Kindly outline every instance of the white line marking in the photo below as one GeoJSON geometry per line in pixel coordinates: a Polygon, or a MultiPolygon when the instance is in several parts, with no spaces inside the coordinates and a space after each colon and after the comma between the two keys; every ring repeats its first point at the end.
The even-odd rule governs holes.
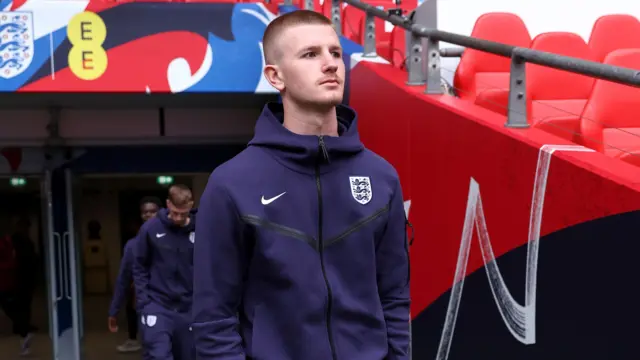
{"type": "Polygon", "coordinates": [[[436,356],[436,360],[446,360],[449,354],[460,304],[473,234],[474,224],[477,232],[484,264],[493,296],[502,318],[511,334],[519,341],[526,345],[534,344],[536,340],[535,333],[537,274],[540,232],[546,188],[551,158],[555,151],[571,151],[592,152],[593,150],[581,146],[569,145],[544,145],[540,148],[534,183],[530,218],[526,268],[525,293],[525,305],[521,305],[515,300],[506,285],[500,271],[493,252],[484,214],[479,186],[475,179],[471,178],[468,196],[465,218],[457,264],[441,338],[436,356]]]}

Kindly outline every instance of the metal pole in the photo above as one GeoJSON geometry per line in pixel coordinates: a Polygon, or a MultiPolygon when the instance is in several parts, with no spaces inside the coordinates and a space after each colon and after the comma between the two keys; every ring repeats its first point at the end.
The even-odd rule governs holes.
{"type": "Polygon", "coordinates": [[[375,17],[371,14],[367,13],[365,17],[364,28],[365,37],[364,38],[364,52],[363,57],[377,57],[376,48],[376,36],[375,17]]]}

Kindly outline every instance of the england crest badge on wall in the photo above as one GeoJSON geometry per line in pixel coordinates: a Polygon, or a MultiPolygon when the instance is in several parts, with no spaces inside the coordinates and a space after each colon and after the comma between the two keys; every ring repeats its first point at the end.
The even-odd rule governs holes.
{"type": "Polygon", "coordinates": [[[195,242],[195,232],[190,232],[189,237],[190,242],[193,243],[195,242]]]}
{"type": "Polygon", "coordinates": [[[24,11],[15,11],[11,12],[5,11],[0,11],[0,78],[9,79],[15,77],[27,70],[31,64],[34,54],[34,36],[33,13],[24,11]]]}
{"type": "Polygon", "coordinates": [[[361,204],[366,204],[370,202],[372,198],[372,189],[370,179],[369,177],[359,176],[350,176],[349,179],[351,188],[351,192],[354,199],[361,204]]]}

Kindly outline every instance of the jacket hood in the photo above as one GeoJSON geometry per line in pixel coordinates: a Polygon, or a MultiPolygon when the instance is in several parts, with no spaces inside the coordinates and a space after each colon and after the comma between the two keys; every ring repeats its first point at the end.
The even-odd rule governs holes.
{"type": "Polygon", "coordinates": [[[169,217],[169,212],[167,208],[163,208],[158,211],[157,216],[162,224],[168,229],[175,232],[182,232],[187,233],[195,231],[197,208],[192,209],[190,212],[190,221],[188,225],[183,227],[175,224],[173,222],[169,217]]]}
{"type": "Polygon", "coordinates": [[[357,117],[355,111],[341,104],[336,107],[338,122],[338,137],[328,136],[304,135],[295,134],[283,126],[284,114],[283,105],[278,103],[268,103],[264,108],[257,122],[253,139],[249,142],[249,146],[255,146],[265,148],[280,162],[287,167],[303,172],[314,172],[318,165],[322,172],[330,171],[332,164],[339,163],[341,159],[350,157],[362,151],[364,147],[360,140],[357,125],[357,117]]]}

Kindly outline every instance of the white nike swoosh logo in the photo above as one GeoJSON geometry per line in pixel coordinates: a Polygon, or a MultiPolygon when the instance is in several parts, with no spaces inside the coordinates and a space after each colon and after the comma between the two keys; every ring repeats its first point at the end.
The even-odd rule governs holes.
{"type": "Polygon", "coordinates": [[[158,238],[164,237],[166,234],[167,233],[161,233],[163,234],[157,233],[156,236],[158,238]]]}
{"type": "Polygon", "coordinates": [[[264,205],[267,205],[278,199],[278,198],[282,196],[287,192],[284,192],[276,196],[269,199],[265,199],[263,195],[261,199],[261,203],[264,205]]]}

